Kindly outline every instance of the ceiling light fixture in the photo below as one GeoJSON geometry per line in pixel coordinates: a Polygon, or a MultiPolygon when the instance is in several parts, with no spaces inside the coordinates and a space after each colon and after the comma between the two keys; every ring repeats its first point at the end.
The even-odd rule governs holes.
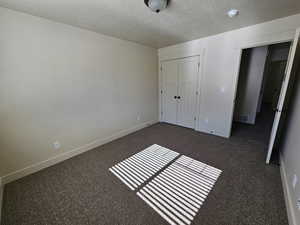
{"type": "Polygon", "coordinates": [[[153,12],[159,13],[162,10],[166,8],[169,2],[169,0],[144,0],[144,2],[148,8],[149,7],[153,12]]]}
{"type": "Polygon", "coordinates": [[[237,17],[235,16],[239,15],[239,10],[235,9],[230,9],[227,13],[227,14],[230,18],[237,17]]]}

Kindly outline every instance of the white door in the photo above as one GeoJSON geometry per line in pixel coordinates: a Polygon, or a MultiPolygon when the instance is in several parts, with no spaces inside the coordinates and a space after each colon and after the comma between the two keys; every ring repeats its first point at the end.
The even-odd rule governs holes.
{"type": "Polygon", "coordinates": [[[293,82],[299,62],[299,54],[300,50],[299,43],[299,38],[300,28],[296,30],[296,35],[291,48],[290,53],[289,59],[287,63],[287,68],[286,72],[285,77],[282,84],[280,95],[277,106],[277,108],[274,120],[272,129],[268,148],[268,152],[266,160],[266,163],[269,164],[272,154],[273,149],[277,134],[278,134],[278,129],[280,126],[284,117],[285,117],[286,109],[289,98],[291,91],[293,82]]]}
{"type": "Polygon", "coordinates": [[[177,124],[177,104],[178,82],[178,64],[177,60],[172,61],[162,62],[162,81],[163,87],[162,110],[163,114],[162,115],[163,121],[169,123],[173,124],[177,124]]]}
{"type": "Polygon", "coordinates": [[[162,63],[162,114],[162,120],[165,122],[182,126],[190,128],[195,128],[195,123],[196,95],[198,68],[199,56],[195,57],[190,57],[182,59],[167,61],[162,63]]]}
{"type": "Polygon", "coordinates": [[[186,58],[179,61],[178,66],[178,105],[177,121],[178,125],[190,128],[195,128],[196,116],[195,118],[196,110],[196,99],[197,77],[199,66],[198,68],[199,57],[189,57],[191,58],[186,58]]]}

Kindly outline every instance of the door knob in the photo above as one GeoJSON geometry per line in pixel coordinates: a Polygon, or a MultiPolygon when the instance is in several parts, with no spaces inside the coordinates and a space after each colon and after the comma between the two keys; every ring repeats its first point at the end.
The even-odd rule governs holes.
{"type": "Polygon", "coordinates": [[[178,96],[177,95],[177,99],[180,99],[182,97],[178,96]]]}
{"type": "Polygon", "coordinates": [[[177,99],[177,96],[174,96],[174,99],[177,99]]]}

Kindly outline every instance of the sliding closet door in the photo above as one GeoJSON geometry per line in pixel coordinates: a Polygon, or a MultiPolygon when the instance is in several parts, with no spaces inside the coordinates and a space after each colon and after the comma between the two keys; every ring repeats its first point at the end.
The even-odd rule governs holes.
{"type": "Polygon", "coordinates": [[[176,60],[172,61],[162,62],[162,75],[163,93],[162,104],[163,112],[162,117],[164,122],[170,123],[173,124],[177,124],[177,103],[178,81],[178,62],[179,61],[176,60]]]}
{"type": "Polygon", "coordinates": [[[190,58],[181,59],[178,64],[178,97],[179,95],[178,104],[177,123],[178,125],[190,128],[195,128],[195,124],[196,120],[195,116],[196,112],[196,94],[198,71],[199,67],[198,65],[199,61],[199,57],[188,57],[190,58]]]}

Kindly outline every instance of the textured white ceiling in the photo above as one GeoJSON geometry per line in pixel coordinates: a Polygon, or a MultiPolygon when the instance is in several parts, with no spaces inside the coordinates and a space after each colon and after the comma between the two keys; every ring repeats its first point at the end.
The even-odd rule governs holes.
{"type": "Polygon", "coordinates": [[[56,21],[77,26],[115,37],[140,43],[157,48],[195,39],[202,37],[259,23],[266,21],[299,13],[300,11],[300,0],[171,0],[170,6],[165,10],[158,14],[151,12],[144,4],[144,0],[0,0],[0,6],[47,18],[56,21]],[[237,18],[231,19],[226,16],[226,12],[231,8],[236,8],[240,10],[240,14],[237,18]]]}

